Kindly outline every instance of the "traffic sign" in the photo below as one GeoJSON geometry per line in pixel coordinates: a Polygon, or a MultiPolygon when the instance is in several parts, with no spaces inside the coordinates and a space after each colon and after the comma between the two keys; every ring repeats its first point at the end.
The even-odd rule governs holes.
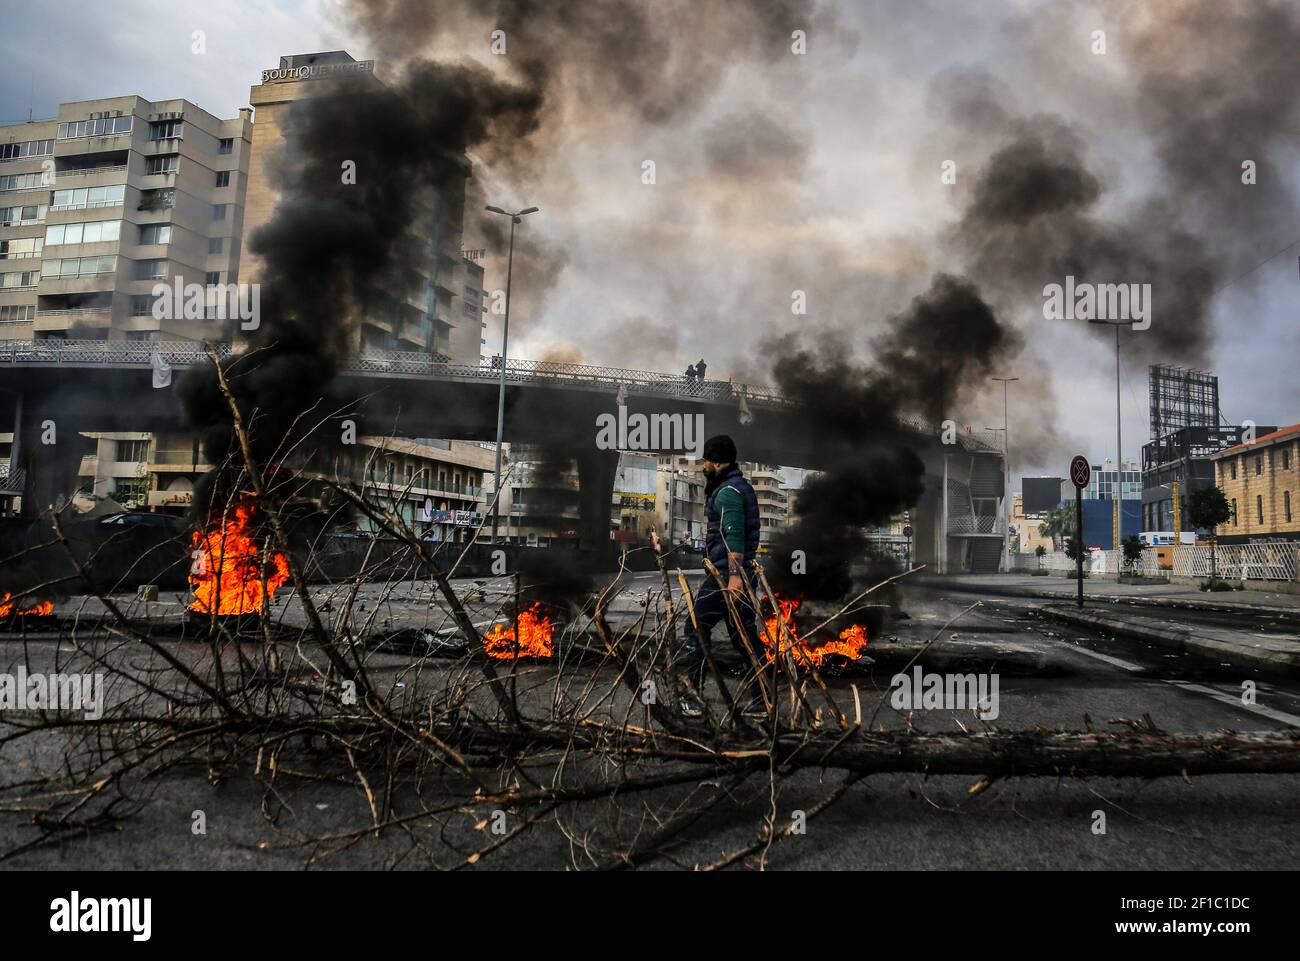
{"type": "Polygon", "coordinates": [[[1075,487],[1081,490],[1087,487],[1090,481],[1091,470],[1087,458],[1082,455],[1076,455],[1072,460],[1070,466],[1070,477],[1075,487]]]}
{"type": "Polygon", "coordinates": [[[903,536],[910,538],[914,533],[912,525],[908,525],[903,528],[903,536]]]}

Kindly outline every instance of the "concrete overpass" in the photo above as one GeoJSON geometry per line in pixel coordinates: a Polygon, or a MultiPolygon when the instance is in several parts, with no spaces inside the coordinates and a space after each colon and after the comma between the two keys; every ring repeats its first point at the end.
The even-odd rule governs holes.
{"type": "MultiPolygon", "coordinates": [[[[825,455],[800,406],[769,389],[721,381],[687,384],[682,376],[630,369],[512,359],[506,367],[506,442],[563,444],[578,463],[583,530],[591,537],[607,523],[618,453],[595,449],[596,416],[614,412],[621,392],[630,415],[701,415],[706,435],[723,432],[733,435],[745,460],[814,468],[825,467],[825,455]],[[742,406],[753,416],[748,425],[739,422],[742,406]]],[[[40,445],[41,424],[52,419],[60,430],[173,432],[187,429],[175,387],[152,389],[151,372],[154,352],[180,377],[187,368],[208,361],[202,345],[190,342],[65,341],[49,340],[0,342],[0,403],[9,403],[4,418],[12,424],[15,437],[7,481],[0,474],[0,493],[25,493],[24,503],[48,503],[57,492],[57,479],[76,475],[76,455],[61,458],[59,445],[40,445]]],[[[356,355],[343,360],[321,411],[357,420],[358,433],[494,441],[500,367],[487,360],[478,365],[456,365],[414,351],[356,355]]],[[[1002,461],[1000,451],[972,435],[959,434],[954,443],[942,444],[939,428],[912,420],[895,439],[914,449],[926,464],[926,493],[913,510],[917,561],[944,571],[995,569],[1001,546],[1002,461]]],[[[219,353],[230,356],[230,346],[220,345],[219,353]]]]}

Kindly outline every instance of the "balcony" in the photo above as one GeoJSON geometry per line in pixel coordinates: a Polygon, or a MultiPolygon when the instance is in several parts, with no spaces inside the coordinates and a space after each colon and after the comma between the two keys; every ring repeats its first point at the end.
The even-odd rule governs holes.
{"type": "Polygon", "coordinates": [[[188,448],[183,450],[162,450],[154,451],[150,459],[149,465],[151,469],[171,471],[178,470],[187,472],[192,471],[207,471],[211,469],[211,465],[206,462],[202,452],[196,453],[188,448]]]}
{"type": "Polygon", "coordinates": [[[66,331],[75,325],[82,328],[109,329],[113,318],[111,308],[85,308],[59,311],[46,311],[38,310],[36,317],[32,322],[32,329],[34,333],[66,331]]]}
{"type": "Polygon", "coordinates": [[[75,168],[56,171],[56,180],[61,181],[76,181],[78,185],[92,186],[97,184],[84,182],[86,178],[101,174],[119,175],[114,183],[120,182],[121,176],[125,174],[128,168],[125,164],[118,165],[75,168]]]}

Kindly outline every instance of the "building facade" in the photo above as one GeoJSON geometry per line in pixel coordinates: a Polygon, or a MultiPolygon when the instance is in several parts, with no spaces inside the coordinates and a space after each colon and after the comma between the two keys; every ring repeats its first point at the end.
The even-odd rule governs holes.
{"type": "Polygon", "coordinates": [[[239,282],[242,253],[242,224],[248,172],[251,119],[246,109],[237,118],[220,119],[184,100],[150,102],[137,95],[61,104],[55,120],[0,126],[0,339],[168,340],[218,337],[225,326],[206,308],[194,317],[173,308],[155,317],[154,285],[180,282],[202,288],[239,282]]]}
{"type": "Polygon", "coordinates": [[[1248,542],[1254,540],[1300,540],[1300,423],[1256,437],[1253,442],[1237,445],[1209,455],[1214,467],[1216,484],[1224,493],[1232,510],[1232,518],[1218,529],[1219,540],[1226,542],[1248,542]]]}
{"type": "MultiPolygon", "coordinates": [[[[356,319],[358,350],[398,350],[431,353],[459,363],[477,363],[481,353],[482,319],[468,320],[464,304],[465,262],[461,252],[465,185],[461,182],[449,188],[451,196],[412,196],[411,200],[420,210],[411,243],[422,247],[417,287],[407,291],[384,291],[376,300],[384,305],[356,319]]],[[[293,164],[293,118],[298,105],[314,97],[330,95],[336,89],[328,80],[345,72],[378,85],[372,61],[357,61],[342,50],[280,57],[280,68],[263,72],[263,81],[250,89],[250,102],[255,110],[244,230],[250,234],[273,217],[281,198],[280,185],[286,164],[293,164]]],[[[248,277],[255,280],[261,265],[254,255],[248,261],[248,277]]],[[[466,160],[464,170],[466,177],[471,171],[466,160]]]]}

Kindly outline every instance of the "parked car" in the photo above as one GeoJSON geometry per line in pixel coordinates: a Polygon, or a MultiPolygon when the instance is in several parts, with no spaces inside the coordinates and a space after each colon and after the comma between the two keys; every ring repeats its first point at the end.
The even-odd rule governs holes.
{"type": "Polygon", "coordinates": [[[168,514],[145,512],[124,512],[105,516],[99,520],[100,524],[106,526],[145,526],[165,528],[174,531],[180,531],[184,525],[183,518],[168,514]]]}

